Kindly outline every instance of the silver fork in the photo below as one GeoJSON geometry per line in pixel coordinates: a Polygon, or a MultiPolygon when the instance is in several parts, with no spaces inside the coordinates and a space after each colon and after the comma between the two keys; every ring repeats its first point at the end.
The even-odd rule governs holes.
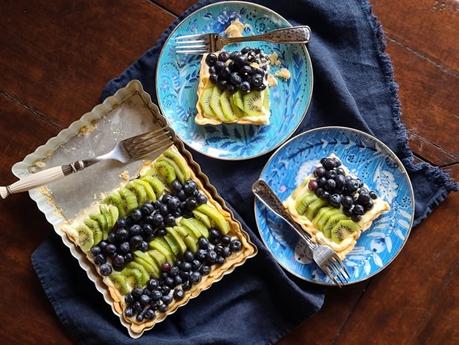
{"type": "Polygon", "coordinates": [[[4,200],[8,195],[26,191],[46,184],[71,174],[82,170],[96,163],[106,160],[114,160],[124,164],[142,158],[148,154],[162,152],[172,145],[172,139],[171,134],[167,128],[162,127],[118,142],[109,152],[90,159],[81,160],[68,164],[54,167],[29,175],[10,185],[0,187],[0,195],[4,200]]]}
{"type": "Polygon", "coordinates": [[[308,233],[304,231],[286,210],[282,203],[274,192],[264,180],[258,180],[252,185],[252,190],[255,195],[266,207],[283,220],[293,229],[297,232],[301,239],[305,241],[308,247],[312,251],[313,260],[322,271],[337,285],[341,287],[347,283],[350,276],[347,270],[338,256],[332,249],[327,246],[314,243],[308,233]]]}
{"type": "Polygon", "coordinates": [[[275,43],[308,43],[310,39],[310,28],[307,26],[297,26],[293,27],[277,29],[263,34],[241,37],[224,37],[216,33],[209,33],[183,36],[175,38],[175,43],[176,53],[183,54],[194,54],[201,55],[205,53],[209,53],[219,51],[225,46],[232,43],[255,41],[265,41],[275,43]]]}

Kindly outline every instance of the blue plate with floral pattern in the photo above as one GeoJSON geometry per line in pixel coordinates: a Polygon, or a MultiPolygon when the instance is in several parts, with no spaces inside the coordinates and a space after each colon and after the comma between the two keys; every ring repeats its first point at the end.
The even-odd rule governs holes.
{"type": "Polygon", "coordinates": [[[285,44],[283,45],[264,42],[254,42],[229,45],[223,49],[228,51],[239,50],[244,46],[259,48],[266,54],[277,53],[282,63],[280,66],[272,66],[271,72],[275,73],[280,67],[286,67],[291,73],[291,78],[285,81],[279,80],[278,85],[270,89],[271,105],[271,113],[270,124],[262,126],[246,125],[197,126],[193,121],[196,114],[197,89],[201,56],[193,55],[176,55],[174,45],[174,38],[185,35],[214,32],[222,33],[232,20],[238,19],[245,25],[244,35],[260,34],[278,28],[291,26],[287,20],[268,8],[245,2],[232,1],[230,2],[220,2],[206,6],[194,12],[178,24],[165,43],[159,58],[156,76],[156,89],[159,106],[162,112],[175,132],[188,146],[205,155],[224,160],[245,160],[262,155],[276,148],[291,136],[303,120],[310,103],[313,85],[313,73],[309,55],[304,45],[285,44]]]}
{"type": "MultiPolygon", "coordinates": [[[[321,158],[334,153],[352,173],[358,177],[381,197],[390,204],[391,209],[373,222],[372,226],[361,235],[354,248],[344,259],[345,265],[351,275],[350,284],[362,281],[380,272],[391,263],[402,249],[409,235],[414,215],[414,196],[410,180],[404,167],[398,158],[387,146],[377,139],[361,131],[343,127],[322,127],[305,132],[289,140],[276,151],[264,167],[260,177],[268,183],[283,202],[292,192],[312,171],[321,158]]],[[[335,285],[312,261],[304,244],[295,232],[289,228],[261,203],[257,200],[255,204],[255,214],[258,227],[263,241],[280,265],[293,274],[307,281],[324,285],[335,285]]]]}

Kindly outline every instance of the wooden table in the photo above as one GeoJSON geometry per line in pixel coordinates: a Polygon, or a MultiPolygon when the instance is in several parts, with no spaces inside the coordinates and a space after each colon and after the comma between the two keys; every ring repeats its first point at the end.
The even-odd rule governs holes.
{"type": "MultiPolygon", "coordinates": [[[[0,6],[0,137],[0,183],[11,182],[10,166],[96,105],[101,89],[107,81],[118,74],[132,61],[155,42],[160,34],[193,0],[118,0],[79,1],[63,0],[3,0],[0,6]],[[124,36],[122,42],[114,38],[124,36]]],[[[459,237],[458,222],[459,196],[456,192],[413,232],[404,250],[389,268],[369,281],[343,289],[329,289],[324,308],[282,340],[281,344],[446,344],[459,343],[459,237]]],[[[459,109],[459,4],[457,0],[374,0],[374,10],[384,26],[403,105],[403,120],[408,128],[411,146],[418,159],[445,167],[455,179],[459,179],[458,113],[459,109]]],[[[51,228],[26,193],[0,203],[0,242],[2,246],[0,265],[0,284],[2,291],[0,302],[0,338],[4,344],[70,344],[41,288],[30,262],[31,252],[50,234],[51,228]]]]}

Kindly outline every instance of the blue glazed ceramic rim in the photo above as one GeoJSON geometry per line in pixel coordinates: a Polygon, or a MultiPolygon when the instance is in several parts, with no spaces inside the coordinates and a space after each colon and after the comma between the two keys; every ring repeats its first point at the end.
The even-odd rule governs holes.
{"type": "MultiPolygon", "coordinates": [[[[305,131],[291,138],[279,147],[272,155],[266,163],[261,172],[259,178],[264,175],[265,172],[273,159],[282,148],[298,138],[317,131],[332,129],[354,132],[376,142],[383,147],[395,162],[397,162],[398,166],[407,178],[410,194],[410,199],[413,206],[409,228],[407,234],[403,243],[399,249],[385,265],[378,270],[361,279],[347,283],[346,286],[356,284],[367,280],[380,273],[390,265],[398,256],[403,249],[410,235],[413,224],[415,209],[414,207],[415,203],[414,192],[410,178],[402,162],[392,150],[384,143],[382,141],[371,135],[362,131],[352,128],[340,126],[327,126],[323,127],[320,127],[305,131]]],[[[267,244],[260,228],[260,227],[257,215],[257,200],[255,197],[254,202],[254,211],[256,224],[262,241],[265,246],[279,265],[291,274],[302,280],[319,285],[326,286],[337,286],[336,284],[324,282],[306,278],[296,273],[281,263],[274,254],[271,249],[267,244]]]]}
{"type": "MultiPolygon", "coordinates": [[[[306,59],[306,64],[310,66],[311,71],[310,80],[310,87],[311,91],[308,98],[304,113],[296,126],[291,131],[285,140],[281,141],[272,147],[257,154],[241,158],[239,157],[223,157],[212,155],[207,152],[204,152],[194,147],[182,138],[180,134],[176,132],[177,137],[189,147],[194,150],[208,157],[228,161],[239,161],[253,159],[264,155],[280,147],[279,146],[288,141],[292,134],[296,131],[303,121],[310,107],[313,93],[314,79],[313,66],[307,47],[303,43],[302,47],[304,51],[306,59]]],[[[271,13],[286,21],[290,27],[292,26],[288,20],[273,10],[267,7],[254,3],[243,1],[222,1],[216,3],[210,4],[202,7],[193,12],[182,20],[171,32],[162,47],[158,58],[158,62],[160,61],[164,51],[164,49],[175,32],[182,24],[185,19],[201,11],[203,11],[211,7],[224,5],[226,3],[237,4],[256,7],[271,13]]],[[[158,82],[158,67],[155,74],[155,89],[159,107],[162,113],[164,113],[161,101],[158,96],[159,95],[158,82]]],[[[169,122],[166,116],[163,115],[167,122],[169,122]]]]}

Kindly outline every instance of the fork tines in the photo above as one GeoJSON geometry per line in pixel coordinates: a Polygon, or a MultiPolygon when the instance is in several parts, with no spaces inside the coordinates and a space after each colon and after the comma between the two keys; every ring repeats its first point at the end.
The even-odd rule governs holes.
{"type": "Polygon", "coordinates": [[[172,137],[170,131],[166,128],[159,128],[143,134],[127,139],[123,141],[123,147],[132,158],[133,159],[137,159],[142,157],[150,153],[161,152],[165,150],[173,144],[172,137]]]}
{"type": "Polygon", "coordinates": [[[338,257],[334,257],[332,258],[331,258],[327,266],[327,268],[329,272],[325,272],[335,283],[341,287],[343,285],[347,284],[348,280],[350,279],[350,275],[345,266],[338,257]]]}
{"type": "Polygon", "coordinates": [[[209,34],[198,34],[194,35],[189,35],[177,37],[175,39],[175,48],[177,54],[202,54],[208,52],[209,42],[209,34]]]}

